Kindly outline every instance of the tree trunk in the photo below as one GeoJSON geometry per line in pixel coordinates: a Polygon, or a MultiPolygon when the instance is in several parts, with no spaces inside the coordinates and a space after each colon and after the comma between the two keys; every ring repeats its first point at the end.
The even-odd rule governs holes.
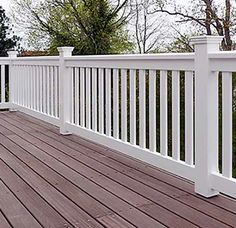
{"type": "Polygon", "coordinates": [[[224,32],[224,44],[223,46],[224,50],[232,50],[232,47],[233,45],[230,33],[230,19],[231,7],[230,0],[225,0],[225,17],[223,22],[224,32]]]}

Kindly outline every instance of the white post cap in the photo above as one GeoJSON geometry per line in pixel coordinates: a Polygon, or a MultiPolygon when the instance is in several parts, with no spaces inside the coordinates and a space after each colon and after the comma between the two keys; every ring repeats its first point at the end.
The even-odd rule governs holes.
{"type": "Polygon", "coordinates": [[[10,58],[16,58],[18,53],[17,51],[8,51],[7,53],[10,58]]]}
{"type": "Polygon", "coordinates": [[[190,43],[191,45],[202,44],[220,44],[223,39],[223,36],[219,36],[203,35],[205,36],[201,36],[191,37],[190,39],[190,43]]]}
{"type": "Polygon", "coordinates": [[[57,49],[61,57],[71,57],[72,55],[72,53],[74,49],[74,47],[58,47],[57,49]]]}

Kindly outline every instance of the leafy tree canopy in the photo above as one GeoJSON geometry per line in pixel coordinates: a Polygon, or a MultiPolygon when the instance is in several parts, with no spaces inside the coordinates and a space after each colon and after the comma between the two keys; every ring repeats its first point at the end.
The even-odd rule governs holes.
{"type": "Polygon", "coordinates": [[[57,0],[41,1],[41,2],[30,0],[15,0],[17,13],[15,16],[16,20],[21,22],[21,24],[27,28],[29,32],[29,40],[31,44],[36,43],[35,40],[41,40],[47,47],[49,46],[50,53],[55,53],[58,46],[75,46],[74,54],[105,54],[126,52],[132,48],[132,43],[128,40],[128,35],[124,28],[129,13],[126,13],[126,5],[129,0],[120,1],[116,4],[112,4],[112,2],[107,0],[57,0]],[[27,15],[24,17],[21,15],[27,15]]]}

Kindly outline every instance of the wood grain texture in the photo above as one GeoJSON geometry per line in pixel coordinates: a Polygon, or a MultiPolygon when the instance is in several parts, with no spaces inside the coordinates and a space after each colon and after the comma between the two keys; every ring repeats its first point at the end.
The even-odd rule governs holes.
{"type": "MultiPolygon", "coordinates": [[[[86,227],[202,227],[236,227],[236,201],[222,196],[206,199],[195,194],[192,183],[129,157],[74,135],[66,136],[61,136],[57,127],[50,125],[21,113],[13,113],[5,112],[0,114],[0,175],[12,198],[18,202],[18,206],[23,208],[22,213],[27,213],[17,222],[27,221],[27,215],[31,221],[35,221],[44,227],[62,227],[66,225],[70,227],[83,227],[86,223],[86,227]],[[63,205],[64,209],[58,206],[63,205]]],[[[18,212],[13,210],[3,214],[8,217],[0,216],[1,223],[10,221],[11,215],[18,212]]],[[[0,199],[7,193],[1,190],[0,199]]],[[[31,227],[26,225],[23,227],[31,227]]]]}
{"type": "Polygon", "coordinates": [[[0,212],[0,227],[3,228],[11,228],[12,227],[8,221],[6,219],[2,212],[0,212]]]}
{"type": "Polygon", "coordinates": [[[8,219],[12,226],[17,227],[23,226],[24,227],[33,227],[37,228],[42,227],[37,221],[30,213],[20,202],[7,187],[1,180],[0,183],[0,203],[2,212],[3,212],[8,219]]]}

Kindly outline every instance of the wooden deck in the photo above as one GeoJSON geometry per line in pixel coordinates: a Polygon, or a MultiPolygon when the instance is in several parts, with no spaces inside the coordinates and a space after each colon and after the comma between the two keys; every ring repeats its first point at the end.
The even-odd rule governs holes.
{"type": "Polygon", "coordinates": [[[18,112],[11,113],[7,112],[1,112],[0,118],[0,228],[11,227],[27,228],[48,227],[56,228],[63,227],[79,227],[83,228],[94,227],[122,228],[137,227],[145,228],[172,227],[208,227],[213,228],[236,227],[236,201],[232,199],[222,196],[215,197],[211,199],[205,199],[195,194],[192,183],[135,160],[116,152],[73,135],[67,136],[60,136],[57,128],[53,126],[18,112]]]}

